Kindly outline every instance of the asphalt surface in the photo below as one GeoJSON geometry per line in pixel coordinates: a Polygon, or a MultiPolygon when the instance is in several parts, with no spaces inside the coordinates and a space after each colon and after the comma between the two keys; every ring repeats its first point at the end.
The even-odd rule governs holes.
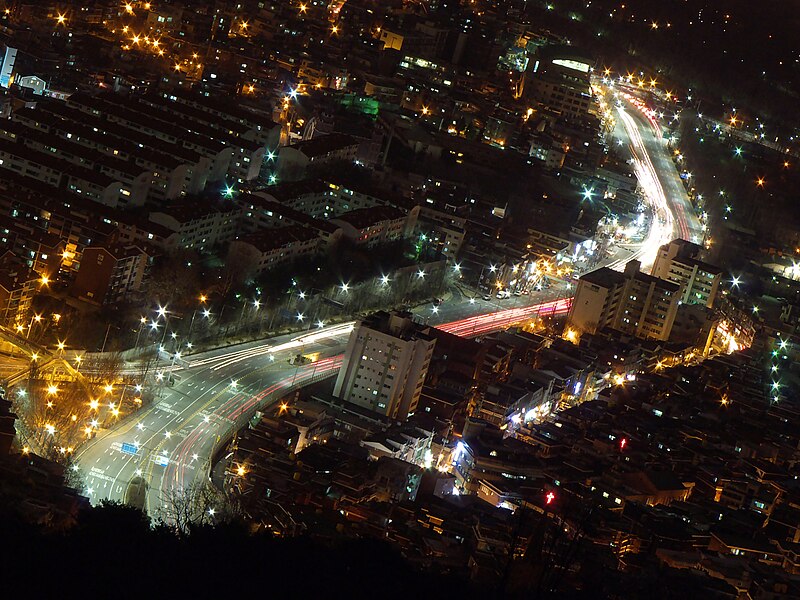
{"type": "MultiPolygon", "coordinates": [[[[292,388],[337,373],[352,324],[345,323],[316,330],[209,351],[191,356],[174,367],[174,385],[161,387],[155,401],[114,429],[104,431],[80,450],[76,460],[86,481],[90,500],[95,504],[104,499],[123,500],[130,481],[139,475],[148,484],[145,507],[152,517],[166,516],[161,509],[171,491],[183,489],[194,481],[206,481],[212,456],[234,427],[243,424],[256,410],[284,396],[292,388]],[[315,354],[315,362],[300,366],[291,365],[288,360],[297,353],[315,354]]],[[[663,145],[645,119],[630,110],[631,119],[618,132],[627,143],[659,217],[643,244],[617,249],[606,265],[619,268],[633,257],[646,262],[657,246],[683,233],[694,235],[701,230],[688,203],[681,181],[663,145]]],[[[460,335],[477,336],[532,317],[567,313],[573,285],[561,282],[546,290],[533,295],[486,301],[466,290],[457,291],[440,306],[423,305],[414,310],[421,320],[460,335]]],[[[161,368],[170,369],[165,360],[161,368]]]]}

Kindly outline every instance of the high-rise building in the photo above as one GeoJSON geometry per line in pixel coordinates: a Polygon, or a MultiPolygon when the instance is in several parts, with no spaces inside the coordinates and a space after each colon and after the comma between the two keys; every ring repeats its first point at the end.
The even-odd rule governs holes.
{"type": "Polygon", "coordinates": [[[429,335],[430,328],[414,323],[409,312],[397,312],[389,313],[381,311],[370,315],[356,326],[349,339],[342,366],[334,388],[334,396],[397,420],[404,420],[415,411],[433,352],[435,339],[429,335]]]}
{"type": "Polygon", "coordinates": [[[702,248],[698,245],[681,239],[677,239],[660,247],[651,272],[653,276],[671,281],[682,287],[681,301],[685,304],[701,304],[711,308],[715,301],[722,275],[722,271],[716,267],[696,259],[702,248]]]}
{"type": "Polygon", "coordinates": [[[640,271],[640,262],[633,260],[626,265],[625,271],[621,273],[605,267],[582,276],[579,280],[566,327],[578,333],[593,333],[607,327],[619,330],[641,338],[663,340],[668,340],[681,296],[681,288],[678,284],[651,276],[640,271]]]}

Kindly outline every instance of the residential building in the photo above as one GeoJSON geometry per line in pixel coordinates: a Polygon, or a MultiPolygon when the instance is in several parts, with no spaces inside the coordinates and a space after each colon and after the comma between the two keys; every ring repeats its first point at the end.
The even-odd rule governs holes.
{"type": "Polygon", "coordinates": [[[382,311],[371,315],[359,323],[351,333],[334,389],[335,396],[389,417],[402,421],[415,412],[436,342],[429,333],[429,329],[414,322],[410,313],[404,312],[387,313],[382,311]]]}
{"type": "Polygon", "coordinates": [[[590,75],[594,61],[572,47],[557,46],[543,49],[538,59],[533,62],[533,66],[525,85],[525,95],[569,119],[582,119],[588,117],[592,103],[590,75]]]}
{"type": "Polygon", "coordinates": [[[393,207],[385,206],[374,206],[376,207],[358,209],[345,213],[334,219],[330,222],[341,228],[343,236],[360,245],[372,246],[401,239],[406,236],[408,224],[408,215],[402,211],[393,207]]]}
{"type": "Polygon", "coordinates": [[[322,164],[338,160],[353,161],[357,158],[359,144],[356,139],[348,135],[333,133],[298,142],[290,146],[281,147],[279,153],[280,179],[293,180],[301,179],[309,166],[322,164]]]}
{"type": "Polygon", "coordinates": [[[175,233],[166,238],[164,245],[167,249],[178,248],[192,249],[201,252],[208,251],[213,247],[227,242],[234,238],[238,224],[240,211],[236,206],[199,202],[188,204],[173,205],[160,211],[150,212],[149,220],[175,233]]]}
{"type": "Polygon", "coordinates": [[[679,304],[681,288],[678,284],[651,276],[640,271],[641,262],[633,260],[627,263],[623,273],[605,267],[582,276],[579,280],[567,323],[567,328],[575,330],[577,334],[592,333],[608,327],[645,339],[668,340],[679,304]]]}
{"type": "Polygon", "coordinates": [[[651,271],[652,276],[671,281],[681,286],[681,301],[685,304],[701,304],[711,308],[714,304],[722,277],[721,269],[696,259],[702,249],[699,245],[681,239],[677,239],[660,247],[651,271]]]}
{"type": "Polygon", "coordinates": [[[8,327],[24,320],[27,316],[33,297],[38,290],[41,283],[39,275],[11,252],[6,252],[0,259],[0,324],[8,327]]]}
{"type": "Polygon", "coordinates": [[[253,270],[252,275],[258,275],[284,264],[313,257],[320,253],[324,247],[324,242],[313,229],[299,225],[292,225],[271,229],[266,229],[247,235],[235,240],[230,243],[228,256],[236,255],[244,258],[242,264],[251,265],[253,270]]]}
{"type": "Polygon", "coordinates": [[[112,304],[128,300],[143,291],[152,257],[152,251],[147,251],[137,246],[119,244],[104,246],[88,247],[84,249],[82,262],[72,287],[72,294],[80,299],[99,305],[112,304]]]}

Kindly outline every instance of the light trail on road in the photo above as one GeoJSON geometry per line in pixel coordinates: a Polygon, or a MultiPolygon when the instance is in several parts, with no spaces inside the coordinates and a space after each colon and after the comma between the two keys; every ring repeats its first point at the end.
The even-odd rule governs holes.
{"type": "Polygon", "coordinates": [[[437,325],[437,328],[450,333],[464,337],[477,336],[494,331],[540,316],[553,316],[566,314],[571,306],[572,298],[566,298],[525,307],[507,309],[493,313],[466,318],[458,321],[437,325]]]}
{"type": "Polygon", "coordinates": [[[622,270],[627,262],[633,258],[641,261],[643,270],[649,271],[657,255],[659,247],[671,241],[676,230],[669,202],[639,132],[639,128],[633,118],[623,108],[618,107],[618,113],[629,139],[629,147],[633,162],[633,168],[639,184],[642,188],[652,212],[652,217],[650,229],[646,238],[632,256],[621,259],[609,265],[613,269],[622,270]]]}
{"type": "MultiPolygon", "coordinates": [[[[161,489],[166,485],[183,489],[190,483],[186,481],[187,468],[197,462],[192,458],[208,450],[202,446],[208,443],[208,438],[203,435],[210,434],[216,445],[220,422],[234,424],[241,415],[253,413],[263,404],[271,400],[276,400],[285,392],[294,387],[306,385],[319,376],[327,377],[337,372],[341,366],[343,355],[339,354],[298,368],[292,376],[288,376],[246,399],[241,393],[233,396],[207,419],[203,420],[173,451],[173,458],[163,472],[161,489]]],[[[208,459],[214,458],[209,455],[208,459]]]]}
{"type": "Polygon", "coordinates": [[[355,321],[351,321],[320,329],[320,330],[300,335],[287,342],[280,344],[265,344],[245,349],[234,351],[228,354],[194,360],[187,360],[188,366],[184,368],[191,368],[199,366],[208,366],[213,370],[218,370],[231,365],[254,357],[273,354],[287,350],[301,349],[306,345],[316,343],[323,340],[349,335],[355,325],[355,321]]]}
{"type": "MultiPolygon", "coordinates": [[[[155,510],[170,489],[184,489],[193,481],[208,475],[213,452],[242,418],[280,398],[296,386],[306,384],[320,376],[332,376],[339,370],[343,358],[340,352],[356,322],[352,321],[304,333],[282,342],[270,340],[220,354],[218,350],[195,356],[173,366],[185,374],[179,385],[169,396],[138,417],[138,421],[111,432],[104,439],[84,449],[79,460],[88,477],[103,484],[103,490],[91,495],[94,503],[105,497],[122,500],[125,495],[124,487],[134,474],[136,463],[150,467],[163,453],[166,438],[177,444],[170,450],[162,473],[151,475],[147,502],[155,510]],[[141,457],[122,456],[121,464],[114,464],[121,454],[118,448],[134,426],[141,427],[146,417],[151,420],[141,457]],[[310,364],[290,368],[286,360],[288,354],[300,351],[307,345],[316,346],[315,351],[329,354],[310,364]],[[247,393],[247,379],[253,380],[248,386],[259,388],[255,393],[247,393]],[[154,449],[148,446],[156,439],[162,440],[154,449]],[[210,400],[200,400],[209,394],[210,400]]],[[[660,175],[678,192],[668,197],[641,134],[640,124],[624,110],[619,110],[620,120],[628,138],[635,172],[653,212],[650,229],[644,242],[633,250],[631,255],[606,264],[619,270],[631,259],[641,260],[644,268],[651,265],[660,246],[678,236],[687,238],[695,229],[681,185],[670,159],[659,154],[661,168],[671,170],[660,175]]],[[[565,315],[570,308],[573,298],[568,297],[517,308],[512,308],[433,325],[449,333],[466,337],[476,337],[539,317],[565,315]]],[[[655,142],[650,142],[656,152],[663,153],[662,148],[655,142]]]]}

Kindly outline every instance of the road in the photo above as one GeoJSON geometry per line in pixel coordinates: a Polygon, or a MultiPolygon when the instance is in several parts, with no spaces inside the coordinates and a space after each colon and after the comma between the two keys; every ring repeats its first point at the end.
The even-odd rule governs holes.
{"type": "MultiPolygon", "coordinates": [[[[161,389],[161,396],[150,406],[113,430],[103,432],[83,448],[76,458],[85,478],[90,499],[94,504],[103,499],[123,500],[129,480],[139,475],[149,483],[145,505],[150,515],[158,517],[163,500],[172,489],[181,489],[205,477],[215,448],[236,423],[241,423],[262,405],[276,400],[291,389],[337,372],[353,321],[301,334],[245,344],[232,348],[217,349],[190,357],[185,366],[175,368],[175,385],[161,389]],[[299,352],[318,355],[314,364],[291,366],[288,359],[299,352]]],[[[417,308],[418,318],[458,335],[473,336],[484,334],[536,316],[563,315],[569,310],[568,288],[561,286],[533,298],[525,296],[496,302],[462,296],[453,299],[438,307],[427,305],[417,308]],[[554,295],[562,297],[543,302],[554,295]]]]}
{"type": "MultiPolygon", "coordinates": [[[[123,500],[128,482],[139,475],[149,484],[145,506],[151,516],[157,517],[167,494],[206,478],[214,451],[236,423],[240,424],[258,409],[284,395],[292,388],[338,372],[342,354],[353,323],[345,323],[298,335],[286,336],[210,351],[189,357],[187,362],[175,368],[176,382],[172,387],[164,387],[154,403],[113,430],[105,431],[81,449],[76,459],[86,479],[89,496],[93,504],[103,499],[123,500]],[[298,352],[318,354],[315,363],[293,367],[287,360],[298,352]]],[[[604,264],[620,269],[631,258],[640,259],[645,266],[650,266],[660,245],[676,237],[694,238],[702,233],[664,144],[645,118],[632,109],[620,111],[619,135],[627,142],[637,174],[656,215],[644,243],[619,250],[604,264]]],[[[539,315],[564,314],[569,310],[571,290],[570,284],[559,284],[537,295],[487,301],[459,293],[437,308],[426,304],[415,311],[422,321],[462,336],[478,336],[539,315]]]]}
{"type": "Polygon", "coordinates": [[[652,212],[653,217],[648,235],[642,243],[630,246],[630,255],[615,258],[607,265],[620,271],[629,260],[636,259],[641,261],[643,270],[650,271],[660,246],[677,238],[699,243],[703,242],[703,230],[690,202],[682,181],[669,153],[665,142],[648,118],[637,110],[634,105],[627,103],[617,109],[618,118],[615,133],[629,151],[636,177],[644,192],[646,200],[652,212]]]}

